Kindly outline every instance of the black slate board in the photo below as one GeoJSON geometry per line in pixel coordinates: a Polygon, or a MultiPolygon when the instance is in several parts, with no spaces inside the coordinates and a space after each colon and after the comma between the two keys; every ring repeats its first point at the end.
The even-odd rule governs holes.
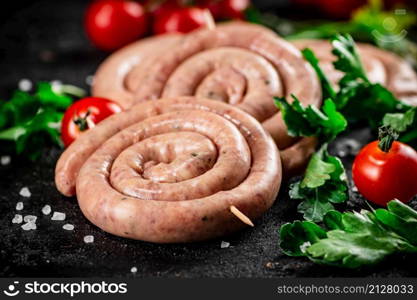
{"type": "MultiPolygon", "coordinates": [[[[53,183],[54,167],[61,150],[53,148],[45,150],[41,160],[31,163],[13,156],[11,165],[0,167],[0,276],[11,277],[27,276],[32,277],[104,276],[121,277],[131,276],[144,277],[259,277],[301,277],[356,276],[389,277],[417,276],[417,271],[410,257],[400,256],[391,258],[380,266],[361,270],[344,270],[316,265],[304,259],[291,258],[283,255],[278,246],[278,230],[281,224],[301,217],[296,212],[296,202],[288,199],[288,184],[284,183],[275,205],[261,219],[256,221],[256,227],[221,239],[200,243],[177,245],[159,245],[119,238],[101,231],[85,219],[79,209],[75,198],[65,198],[58,193],[53,183]],[[15,206],[17,201],[24,201],[24,210],[20,213],[38,215],[38,229],[34,231],[23,231],[20,226],[11,222],[15,212],[15,206]],[[49,203],[53,210],[67,213],[66,222],[51,221],[49,216],[42,215],[41,208],[49,203]],[[28,187],[33,196],[29,199],[19,196],[21,187],[28,187]],[[95,236],[94,244],[84,244],[83,237],[90,234],[95,236]],[[66,231],[61,228],[67,222],[75,225],[75,231],[66,231]],[[220,249],[221,240],[230,242],[230,248],[220,249]],[[138,269],[136,274],[129,272],[134,265],[138,269]]],[[[82,17],[85,1],[39,1],[8,16],[0,30],[0,67],[3,75],[0,81],[0,97],[7,97],[21,78],[27,78],[35,82],[41,80],[58,80],[87,88],[86,77],[92,74],[106,55],[90,46],[82,30],[82,17]]],[[[363,200],[355,193],[351,192],[351,200],[346,205],[346,209],[359,209],[364,206],[363,200]]],[[[364,144],[369,138],[369,131],[359,130],[351,135],[364,144]]],[[[349,169],[352,157],[348,157],[343,161],[349,169]]]]}

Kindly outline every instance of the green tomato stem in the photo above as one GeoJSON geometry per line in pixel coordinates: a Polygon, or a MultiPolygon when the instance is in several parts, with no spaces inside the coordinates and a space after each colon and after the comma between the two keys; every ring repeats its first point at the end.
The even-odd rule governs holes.
{"type": "Polygon", "coordinates": [[[381,126],[379,129],[379,134],[378,138],[379,140],[378,147],[384,152],[388,153],[390,150],[394,141],[398,140],[399,134],[395,130],[388,126],[381,126]]]}

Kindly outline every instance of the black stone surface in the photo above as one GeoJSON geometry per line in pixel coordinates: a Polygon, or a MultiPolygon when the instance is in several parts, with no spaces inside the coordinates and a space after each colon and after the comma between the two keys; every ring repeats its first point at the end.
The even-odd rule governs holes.
{"type": "MultiPolygon", "coordinates": [[[[79,209],[75,198],[65,198],[58,193],[54,186],[54,167],[61,150],[53,148],[46,149],[41,159],[32,163],[13,156],[11,165],[0,167],[0,276],[11,277],[43,277],[100,276],[123,277],[131,276],[144,277],[259,277],[331,277],[335,276],[352,277],[358,276],[387,277],[417,276],[413,257],[399,256],[391,258],[379,266],[360,270],[346,270],[316,265],[304,259],[291,258],[283,255],[279,248],[278,230],[281,224],[300,218],[296,211],[296,202],[288,199],[288,184],[284,183],[275,205],[260,219],[256,221],[256,227],[216,240],[200,243],[177,245],[159,245],[115,237],[100,230],[86,220],[79,209]],[[23,215],[32,214],[38,216],[38,230],[25,231],[11,221],[16,212],[15,207],[18,200],[24,203],[23,215]],[[48,203],[54,211],[64,212],[67,216],[65,221],[52,221],[41,213],[41,208],[48,203]],[[31,199],[18,196],[21,187],[28,187],[32,194],[31,199]],[[85,244],[82,239],[86,235],[92,235],[96,238],[93,244],[85,244]],[[75,231],[66,231],[61,228],[66,222],[75,225],[75,231]],[[230,242],[230,248],[220,249],[221,240],[230,242]],[[130,269],[135,266],[138,270],[136,274],[131,274],[130,269]]],[[[39,1],[8,15],[0,29],[0,69],[2,73],[0,81],[0,97],[7,97],[21,78],[27,78],[35,82],[41,80],[58,80],[88,88],[85,81],[87,76],[94,73],[97,66],[108,55],[94,49],[88,42],[82,31],[82,14],[86,1],[39,1]]],[[[351,192],[351,199],[346,205],[346,209],[359,209],[366,206],[357,193],[351,192]]],[[[369,138],[369,131],[359,130],[351,135],[364,144],[369,138]]],[[[349,170],[352,157],[348,156],[343,162],[349,170]]]]}

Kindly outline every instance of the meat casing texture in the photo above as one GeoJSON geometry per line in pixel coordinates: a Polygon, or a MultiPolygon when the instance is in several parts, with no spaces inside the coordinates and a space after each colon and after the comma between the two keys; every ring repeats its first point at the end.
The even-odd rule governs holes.
{"type": "MultiPolygon", "coordinates": [[[[357,44],[360,55],[368,76],[371,82],[380,83],[387,87],[397,98],[410,105],[417,106],[417,75],[412,68],[406,61],[394,54],[368,44],[358,43],[357,44]]],[[[331,81],[336,84],[341,78],[343,74],[334,68],[332,62],[337,58],[331,53],[332,47],[329,41],[323,40],[297,40],[292,42],[301,50],[308,47],[313,50],[320,61],[320,64],[331,81]]]]}
{"type": "Polygon", "coordinates": [[[277,147],[269,135],[255,119],[248,114],[228,104],[207,100],[200,100],[193,97],[179,97],[148,102],[134,106],[128,110],[110,117],[82,135],[64,152],[57,163],[55,180],[58,190],[65,195],[73,195],[75,190],[82,212],[90,221],[107,232],[124,237],[162,243],[198,241],[223,235],[241,229],[245,225],[231,213],[229,208],[232,204],[250,218],[256,219],[273,204],[281,184],[281,163],[277,147]]]}
{"type": "Polygon", "coordinates": [[[312,138],[296,139],[288,136],[286,127],[279,112],[273,102],[273,96],[286,96],[291,100],[290,94],[296,95],[304,105],[320,105],[321,91],[316,75],[297,49],[271,31],[261,26],[240,22],[234,22],[220,25],[214,30],[201,29],[187,35],[173,35],[148,39],[133,44],[111,55],[99,68],[95,76],[92,93],[96,96],[108,97],[120,103],[126,109],[135,103],[162,97],[194,96],[226,102],[241,108],[256,118],[272,136],[281,152],[285,176],[300,170],[314,150],[315,142],[312,138]]]}

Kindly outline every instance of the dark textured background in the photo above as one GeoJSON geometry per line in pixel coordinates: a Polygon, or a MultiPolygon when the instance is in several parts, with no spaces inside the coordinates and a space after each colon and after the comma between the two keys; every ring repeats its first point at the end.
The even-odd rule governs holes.
{"type": "MultiPolygon", "coordinates": [[[[74,198],[65,198],[56,191],[53,180],[55,163],[60,153],[60,149],[48,149],[39,161],[30,163],[13,156],[11,166],[0,166],[0,276],[45,276],[57,277],[72,276],[205,277],[297,277],[362,276],[384,277],[417,276],[417,271],[412,259],[404,256],[392,257],[380,266],[361,270],[344,270],[316,265],[304,259],[291,258],[282,254],[278,246],[278,230],[281,224],[292,221],[300,216],[296,214],[296,202],[287,198],[287,184],[284,183],[276,204],[261,219],[256,221],[256,227],[221,239],[200,243],[181,245],[158,245],[119,238],[105,233],[88,222],[81,213],[74,198]],[[25,206],[22,215],[33,214],[38,216],[38,230],[25,232],[18,225],[11,223],[17,201],[23,201],[25,206]],[[67,219],[63,222],[50,221],[50,216],[43,216],[40,210],[46,204],[50,204],[53,210],[67,213],[67,219]],[[33,195],[29,200],[18,195],[23,186],[28,186],[33,195]],[[88,234],[94,235],[96,241],[92,244],[84,244],[83,237],[88,234]],[[75,225],[75,231],[64,231],[61,226],[67,222],[75,225]],[[220,249],[221,240],[230,242],[230,248],[220,249]],[[139,271],[134,275],[129,271],[135,265],[139,271]]],[[[13,8],[1,10],[0,45],[0,69],[2,73],[0,81],[0,97],[8,97],[21,78],[27,78],[35,82],[41,80],[58,80],[87,88],[86,77],[93,74],[98,65],[107,55],[94,49],[88,42],[82,30],[82,15],[87,1],[16,1],[11,4],[13,8]]],[[[351,200],[342,208],[359,209],[366,206],[356,193],[351,192],[351,200]]],[[[369,139],[368,131],[356,131],[352,136],[364,143],[369,139]]],[[[271,7],[272,1],[258,1],[265,7],[271,7]]],[[[343,160],[350,170],[351,156],[343,160]]]]}

